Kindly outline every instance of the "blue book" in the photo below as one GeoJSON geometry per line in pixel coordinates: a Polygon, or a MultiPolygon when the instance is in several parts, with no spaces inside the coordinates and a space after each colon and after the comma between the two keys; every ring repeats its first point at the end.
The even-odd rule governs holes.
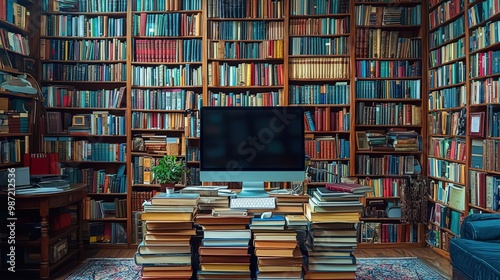
{"type": "Polygon", "coordinates": [[[284,216],[280,215],[272,215],[271,217],[265,218],[252,218],[251,220],[251,224],[254,225],[283,225],[285,224],[285,220],[284,216]]]}
{"type": "Polygon", "coordinates": [[[151,198],[152,200],[155,199],[160,198],[179,199],[196,199],[200,196],[199,195],[198,193],[176,193],[170,194],[164,193],[160,193],[151,198]]]}

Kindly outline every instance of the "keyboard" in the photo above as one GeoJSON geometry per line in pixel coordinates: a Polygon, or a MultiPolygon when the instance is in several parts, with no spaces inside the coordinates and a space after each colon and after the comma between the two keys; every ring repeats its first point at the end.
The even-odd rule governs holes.
{"type": "Polygon", "coordinates": [[[231,198],[230,203],[230,208],[243,209],[275,209],[276,207],[276,198],[274,197],[245,197],[243,198],[231,198]]]}

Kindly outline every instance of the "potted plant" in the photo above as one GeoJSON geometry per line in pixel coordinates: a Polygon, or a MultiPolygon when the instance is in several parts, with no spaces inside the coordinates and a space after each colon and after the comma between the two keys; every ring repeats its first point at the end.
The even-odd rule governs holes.
{"type": "Polygon", "coordinates": [[[154,166],[152,168],[153,175],[157,183],[159,183],[162,189],[172,189],[175,185],[175,184],[180,182],[186,172],[184,164],[182,161],[177,161],[177,157],[172,155],[166,155],[160,159],[158,163],[154,166]]]}

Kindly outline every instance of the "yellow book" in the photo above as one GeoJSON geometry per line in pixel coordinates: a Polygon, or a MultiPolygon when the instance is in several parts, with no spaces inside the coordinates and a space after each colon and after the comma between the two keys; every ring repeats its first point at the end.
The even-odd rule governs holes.
{"type": "Polygon", "coordinates": [[[204,263],[200,264],[201,271],[239,271],[243,272],[250,271],[249,264],[233,263],[204,263]]]}

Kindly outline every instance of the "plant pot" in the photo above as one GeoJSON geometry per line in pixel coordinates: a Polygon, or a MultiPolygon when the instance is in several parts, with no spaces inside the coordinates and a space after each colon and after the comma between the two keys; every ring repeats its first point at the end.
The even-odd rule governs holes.
{"type": "Polygon", "coordinates": [[[171,192],[172,194],[175,188],[175,183],[168,183],[166,184],[160,184],[160,192],[170,193],[171,192]]]}

